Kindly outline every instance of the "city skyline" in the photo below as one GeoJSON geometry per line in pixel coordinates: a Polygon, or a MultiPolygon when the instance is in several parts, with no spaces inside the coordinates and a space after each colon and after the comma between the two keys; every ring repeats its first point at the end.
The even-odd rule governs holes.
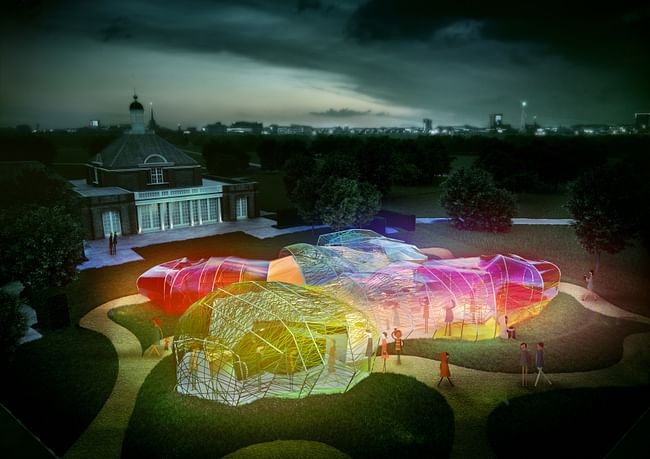
{"type": "Polygon", "coordinates": [[[635,112],[647,112],[650,106],[649,65],[643,47],[648,37],[650,10],[635,2],[619,2],[603,12],[553,2],[532,6],[506,2],[486,8],[472,1],[457,5],[382,0],[360,1],[221,1],[193,0],[182,5],[143,1],[128,2],[30,1],[13,2],[1,20],[3,40],[0,46],[0,126],[37,123],[43,128],[79,127],[99,118],[103,124],[128,123],[128,106],[134,87],[148,112],[152,101],[158,123],[167,126],[201,126],[219,121],[227,124],[241,120],[320,127],[338,125],[366,127],[421,125],[423,117],[432,119],[434,125],[487,125],[489,113],[504,113],[504,122],[517,127],[522,100],[528,101],[527,116],[545,125],[604,123],[633,124],[635,112]]]}

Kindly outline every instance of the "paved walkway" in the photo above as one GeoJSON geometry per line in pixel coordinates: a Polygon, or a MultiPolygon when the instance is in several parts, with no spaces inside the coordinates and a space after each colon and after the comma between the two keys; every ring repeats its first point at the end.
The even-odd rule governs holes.
{"type": "MultiPolygon", "coordinates": [[[[240,231],[260,239],[265,239],[287,234],[311,230],[312,226],[302,226],[279,229],[273,227],[277,222],[267,218],[262,217],[232,222],[223,222],[214,224],[132,235],[118,237],[117,255],[109,255],[108,240],[93,240],[85,242],[85,255],[88,260],[77,267],[81,270],[117,265],[144,259],[132,249],[139,247],[211,236],[240,231]]],[[[314,228],[322,228],[326,226],[318,226],[314,228]]]]}
{"type": "Polygon", "coordinates": [[[104,304],[92,310],[80,320],[80,326],[98,332],[108,337],[116,350],[119,364],[118,375],[113,390],[102,409],[83,434],[65,454],[65,459],[112,458],[119,458],[121,454],[122,442],[140,388],[146,377],[161,359],[142,357],[142,350],[140,342],[130,331],[114,322],[108,316],[108,310],[123,305],[147,302],[148,298],[138,294],[120,298],[104,304]]]}
{"type": "MultiPolygon", "coordinates": [[[[146,297],[139,295],[132,295],[108,302],[94,309],[81,319],[80,325],[103,334],[109,338],[117,351],[119,362],[118,376],[112,392],[102,409],[84,433],[66,454],[64,458],[119,457],[124,436],[140,388],[146,377],[160,360],[156,358],[143,358],[140,343],[132,333],[109,319],[108,311],[115,307],[148,301],[146,297]]],[[[479,450],[488,455],[491,450],[488,443],[486,426],[489,413],[501,402],[517,396],[544,389],[544,384],[537,389],[519,387],[519,374],[489,372],[461,367],[452,364],[449,369],[457,386],[450,388],[445,380],[439,389],[454,411],[456,424],[452,457],[471,457],[479,450]]],[[[606,369],[584,372],[549,374],[555,388],[647,384],[650,364],[650,333],[630,335],[624,341],[624,352],[621,361],[606,369]]],[[[411,376],[434,388],[438,378],[438,361],[412,356],[401,356],[402,364],[398,366],[394,356],[388,360],[387,371],[411,376]]],[[[582,287],[562,282],[559,290],[574,297],[586,307],[596,312],[610,316],[650,323],[649,318],[630,313],[602,299],[585,303],[581,299],[586,290],[582,287]]],[[[375,371],[381,371],[381,365],[375,365],[375,371]]],[[[535,375],[531,374],[530,379],[531,385],[535,375]]]]}

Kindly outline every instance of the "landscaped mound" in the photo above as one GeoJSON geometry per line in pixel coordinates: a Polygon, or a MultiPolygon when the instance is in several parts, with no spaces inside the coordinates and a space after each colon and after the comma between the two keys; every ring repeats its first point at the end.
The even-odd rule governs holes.
{"type": "Polygon", "coordinates": [[[414,379],[403,375],[374,373],[346,393],[297,399],[263,399],[243,406],[233,407],[193,397],[186,397],[174,391],[176,381],[174,359],[169,357],[162,360],[146,379],[139,393],[123,444],[122,456],[128,458],[156,457],[175,458],[211,458],[220,457],[250,445],[284,439],[318,441],[332,446],[353,457],[401,457],[406,458],[435,457],[449,457],[455,432],[453,413],[447,402],[439,393],[414,379]]]}
{"type": "MultiPolygon", "coordinates": [[[[488,431],[490,443],[499,458],[519,457],[548,458],[552,451],[561,457],[602,458],[608,453],[650,406],[650,386],[641,386],[630,388],[613,387],[568,389],[518,397],[501,404],[488,417],[488,431]]],[[[638,446],[648,449],[645,445],[638,446]]]]}

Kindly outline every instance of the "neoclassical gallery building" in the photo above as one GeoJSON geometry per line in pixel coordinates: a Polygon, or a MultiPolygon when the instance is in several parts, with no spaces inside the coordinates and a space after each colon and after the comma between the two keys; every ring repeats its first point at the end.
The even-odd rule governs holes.
{"type": "Polygon", "coordinates": [[[107,238],[112,231],[120,235],[135,234],[230,221],[260,216],[256,201],[257,186],[255,182],[219,181],[203,177],[201,166],[191,157],[145,127],[143,107],[135,95],[130,107],[131,129],[101,151],[86,165],[87,173],[86,180],[72,180],[75,191],[81,196],[83,221],[87,239],[107,238]]]}

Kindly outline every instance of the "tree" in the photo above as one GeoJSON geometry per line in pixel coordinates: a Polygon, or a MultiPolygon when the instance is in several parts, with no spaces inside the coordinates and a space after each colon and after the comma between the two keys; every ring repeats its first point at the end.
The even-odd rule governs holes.
{"type": "Polygon", "coordinates": [[[512,225],[512,219],[516,209],[514,196],[505,189],[497,188],[490,174],[476,167],[462,168],[452,173],[442,185],[441,204],[451,219],[452,224],[457,228],[465,230],[502,232],[509,231],[512,225]]]}
{"type": "Polygon", "coordinates": [[[82,247],[83,233],[80,225],[62,206],[26,208],[23,212],[9,216],[5,212],[0,219],[0,247],[3,247],[1,273],[0,279],[19,280],[36,295],[45,295],[48,290],[65,286],[76,277],[76,267],[82,260],[82,247]]]}
{"type": "Polygon", "coordinates": [[[355,225],[360,226],[370,221],[380,209],[381,203],[381,194],[373,185],[346,178],[331,177],[324,181],[319,191],[320,197],[317,203],[317,207],[321,221],[338,231],[344,227],[355,225]]]}
{"type": "Polygon", "coordinates": [[[569,200],[565,206],[575,221],[572,225],[579,241],[587,251],[595,256],[595,271],[599,271],[600,263],[600,255],[603,251],[613,254],[621,251],[638,232],[636,216],[639,210],[635,208],[637,204],[634,198],[637,190],[628,168],[620,164],[615,164],[599,168],[585,173],[569,185],[569,200]]]}
{"type": "Polygon", "coordinates": [[[27,324],[24,316],[21,310],[21,306],[18,298],[0,289],[0,368],[3,368],[11,359],[20,339],[24,334],[27,328],[27,324]]]}
{"type": "Polygon", "coordinates": [[[249,166],[250,156],[244,149],[240,143],[231,139],[223,138],[217,138],[203,145],[202,154],[206,162],[206,167],[212,174],[229,176],[240,173],[246,170],[249,166]]]}
{"type": "Polygon", "coordinates": [[[313,157],[306,155],[298,155],[293,157],[286,162],[284,166],[284,174],[283,178],[285,189],[290,196],[292,194],[299,180],[309,176],[312,177],[318,175],[318,165],[313,157]]]}
{"type": "Polygon", "coordinates": [[[76,267],[83,259],[82,249],[83,233],[79,221],[78,200],[66,182],[37,164],[28,163],[21,166],[16,165],[11,169],[3,170],[0,176],[0,253],[2,259],[0,263],[0,281],[4,282],[12,280],[21,281],[32,295],[30,299],[32,306],[38,307],[40,302],[46,302],[50,290],[65,286],[76,276],[76,267]]]}
{"type": "Polygon", "coordinates": [[[322,184],[320,178],[314,175],[306,175],[299,179],[290,195],[293,202],[296,206],[299,214],[302,220],[313,227],[320,221],[320,211],[318,204],[321,194],[320,188],[322,184]]]}
{"type": "Polygon", "coordinates": [[[382,195],[376,187],[370,184],[361,181],[358,186],[359,195],[360,199],[357,206],[356,213],[356,217],[354,222],[355,226],[359,227],[372,221],[381,208],[381,203],[382,195]]]}

